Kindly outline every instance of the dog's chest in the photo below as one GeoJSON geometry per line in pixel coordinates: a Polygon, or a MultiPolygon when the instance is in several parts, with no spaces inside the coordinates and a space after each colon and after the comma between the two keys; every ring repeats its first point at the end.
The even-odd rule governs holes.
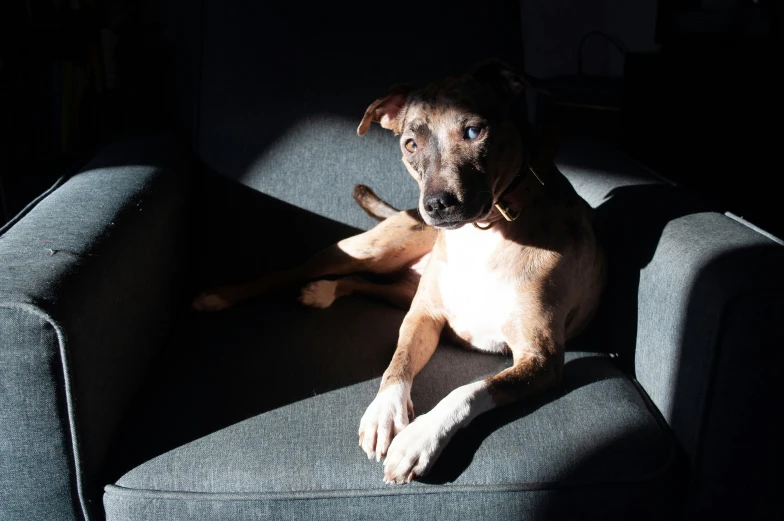
{"type": "Polygon", "coordinates": [[[445,256],[439,270],[439,287],[442,304],[446,312],[448,322],[453,331],[461,338],[473,346],[483,351],[500,352],[506,349],[502,328],[518,305],[518,298],[512,281],[508,275],[494,266],[503,239],[500,234],[491,230],[481,231],[466,226],[458,230],[450,231],[445,238],[445,256]]]}

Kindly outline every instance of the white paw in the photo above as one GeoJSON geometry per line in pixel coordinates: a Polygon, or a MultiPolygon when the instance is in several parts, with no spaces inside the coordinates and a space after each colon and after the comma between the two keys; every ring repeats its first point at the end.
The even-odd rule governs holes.
{"type": "Polygon", "coordinates": [[[223,310],[231,306],[231,303],[225,298],[217,294],[207,293],[202,293],[192,301],[191,306],[194,310],[204,312],[211,312],[223,310]]]}
{"type": "Polygon", "coordinates": [[[359,430],[359,444],[370,460],[375,455],[376,461],[380,461],[381,457],[385,455],[392,441],[409,423],[409,412],[413,417],[413,405],[410,398],[410,384],[397,383],[391,385],[380,391],[367,409],[361,420],[359,430]]]}
{"type": "Polygon", "coordinates": [[[321,280],[307,284],[302,290],[298,301],[305,305],[317,308],[326,308],[332,305],[335,300],[337,283],[336,281],[321,280]]]}
{"type": "Polygon", "coordinates": [[[430,469],[451,438],[454,431],[441,424],[437,416],[425,414],[415,420],[394,439],[388,450],[384,465],[384,482],[388,484],[402,484],[409,483],[413,478],[425,475],[430,469]]]}
{"type": "Polygon", "coordinates": [[[401,484],[410,482],[414,477],[425,476],[455,433],[469,423],[476,416],[494,407],[492,396],[487,391],[485,381],[479,381],[456,388],[431,410],[414,421],[393,440],[388,450],[384,465],[384,481],[388,484],[401,484]]]}

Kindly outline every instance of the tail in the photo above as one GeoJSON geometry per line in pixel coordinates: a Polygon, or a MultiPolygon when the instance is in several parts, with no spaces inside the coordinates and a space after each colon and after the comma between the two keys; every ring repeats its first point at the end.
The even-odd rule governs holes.
{"type": "Polygon", "coordinates": [[[364,185],[356,185],[353,192],[353,196],[358,205],[369,215],[375,219],[382,221],[389,217],[396,215],[399,211],[381,199],[368,187],[364,185]]]}

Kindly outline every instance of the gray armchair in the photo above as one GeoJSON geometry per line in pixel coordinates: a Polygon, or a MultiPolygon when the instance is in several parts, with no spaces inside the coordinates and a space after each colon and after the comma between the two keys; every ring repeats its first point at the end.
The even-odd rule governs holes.
{"type": "MultiPolygon", "coordinates": [[[[562,387],[537,399],[482,415],[452,440],[429,476],[401,488],[384,485],[379,464],[367,460],[356,444],[356,428],[394,349],[402,312],[359,298],[344,298],[327,310],[302,309],[284,294],[208,316],[190,313],[187,301],[202,286],[236,281],[298,261],[325,245],[375,224],[351,200],[352,185],[365,182],[398,207],[413,207],[416,191],[399,162],[394,139],[376,128],[360,140],[354,130],[367,104],[391,84],[462,72],[474,62],[491,54],[519,64],[517,3],[417,7],[418,24],[402,24],[384,39],[385,4],[336,18],[330,9],[207,0],[195,49],[199,49],[198,112],[193,143],[158,136],[116,142],[32,207],[0,236],[0,519],[210,520],[217,519],[668,519],[766,518],[782,514],[774,493],[778,449],[771,418],[780,394],[783,242],[654,175],[610,145],[580,139],[564,140],[557,161],[563,173],[598,213],[610,258],[611,278],[599,317],[585,335],[568,346],[562,387]],[[439,60],[412,56],[418,46],[439,45],[439,60]],[[291,46],[286,60],[273,52],[281,45],[291,46]]],[[[496,372],[512,360],[442,344],[415,382],[412,397],[418,412],[425,412],[456,386],[496,372]]]]}

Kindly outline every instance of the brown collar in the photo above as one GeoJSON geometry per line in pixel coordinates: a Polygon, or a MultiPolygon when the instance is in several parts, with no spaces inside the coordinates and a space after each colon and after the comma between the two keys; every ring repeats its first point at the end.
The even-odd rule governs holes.
{"type": "Polygon", "coordinates": [[[513,215],[510,204],[503,198],[513,192],[527,175],[524,174],[530,171],[540,184],[544,187],[544,183],[541,178],[529,163],[520,173],[518,173],[506,189],[502,192],[494,206],[502,216],[489,221],[489,223],[483,227],[474,222],[472,223],[475,228],[482,230],[487,230],[494,226],[496,222],[502,218],[509,222],[515,221],[520,215],[525,207],[522,208],[513,215]]]}

